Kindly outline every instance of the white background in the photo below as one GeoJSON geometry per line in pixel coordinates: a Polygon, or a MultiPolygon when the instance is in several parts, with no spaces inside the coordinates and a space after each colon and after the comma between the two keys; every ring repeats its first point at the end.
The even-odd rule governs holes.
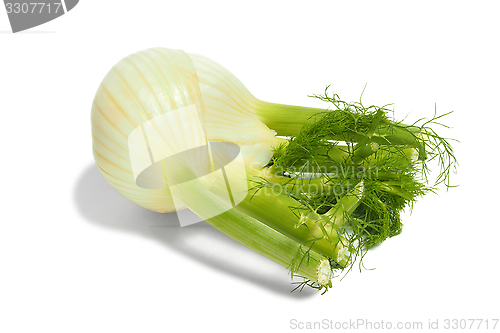
{"type": "Polygon", "coordinates": [[[438,1],[324,1],[294,2],[180,1],[86,1],[60,18],[22,33],[11,34],[6,12],[0,8],[0,80],[2,208],[0,230],[0,332],[199,332],[214,328],[221,332],[287,332],[292,318],[302,322],[328,320],[338,322],[361,319],[377,322],[407,322],[437,320],[443,329],[445,319],[499,319],[499,244],[498,183],[499,59],[499,1],[450,2],[438,1]],[[366,255],[365,265],[376,270],[353,271],[343,281],[335,280],[331,291],[322,296],[313,289],[293,294],[287,270],[245,248],[203,223],[180,229],[174,216],[149,212],[122,198],[106,183],[93,162],[90,123],[90,104],[101,80],[114,63],[130,53],[156,46],[180,49],[209,56],[233,72],[257,98],[272,102],[320,107],[328,106],[306,95],[321,92],[328,83],[344,100],[357,100],[366,82],[365,104],[395,103],[396,117],[414,119],[433,116],[435,102],[438,112],[456,111],[442,121],[454,127],[440,132],[461,141],[454,146],[460,165],[453,182],[461,187],[424,197],[415,205],[413,213],[404,215],[404,232],[366,255]]]}

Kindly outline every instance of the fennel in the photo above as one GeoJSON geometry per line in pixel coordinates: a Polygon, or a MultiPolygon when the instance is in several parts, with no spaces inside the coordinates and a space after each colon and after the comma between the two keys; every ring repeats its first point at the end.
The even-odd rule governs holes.
{"type": "Polygon", "coordinates": [[[169,212],[187,207],[220,231],[251,249],[289,269],[291,273],[305,278],[298,289],[306,285],[325,291],[331,286],[331,279],[335,270],[349,272],[357,258],[362,258],[368,249],[402,232],[401,211],[413,204],[420,196],[433,191],[440,184],[450,187],[450,172],[454,170],[456,162],[449,140],[441,137],[431,128],[442,116],[438,116],[409,125],[390,119],[388,107],[364,106],[362,102],[346,103],[334,94],[328,94],[328,86],[323,94],[312,96],[328,103],[332,109],[320,109],[268,103],[258,100],[225,68],[205,57],[162,48],[153,48],[130,55],[114,66],[101,83],[92,106],[92,126],[94,157],[99,168],[108,182],[125,197],[145,208],[160,212],[169,212]],[[237,144],[242,157],[226,165],[216,159],[227,152],[215,150],[215,143],[237,144]],[[430,185],[428,161],[438,160],[440,171],[435,184],[430,185]],[[229,179],[238,188],[250,189],[242,193],[230,193],[229,179]],[[145,183],[139,183],[138,176],[143,169],[149,172],[145,183]],[[175,153],[191,151],[191,156],[175,153]],[[193,118],[199,119],[199,125],[194,125],[193,118]]]}

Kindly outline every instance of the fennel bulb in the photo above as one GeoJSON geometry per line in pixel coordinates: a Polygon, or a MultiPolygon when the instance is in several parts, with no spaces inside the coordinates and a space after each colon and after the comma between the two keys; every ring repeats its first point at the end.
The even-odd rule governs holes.
{"type": "Polygon", "coordinates": [[[342,102],[337,95],[322,94],[313,96],[333,105],[333,109],[327,110],[269,103],[258,100],[228,70],[206,57],[164,48],[153,48],[130,55],[120,61],[108,72],[98,89],[92,107],[93,151],[96,163],[106,180],[123,196],[142,207],[159,212],[170,212],[187,207],[214,227],[251,249],[288,268],[294,274],[304,277],[304,284],[327,291],[334,269],[350,269],[357,256],[364,255],[367,248],[401,232],[400,212],[422,195],[433,190],[421,173],[427,169],[426,160],[437,158],[442,168],[437,183],[449,184],[449,172],[456,163],[450,143],[428,127],[438,116],[420,125],[407,125],[389,119],[387,108],[342,102]]]}

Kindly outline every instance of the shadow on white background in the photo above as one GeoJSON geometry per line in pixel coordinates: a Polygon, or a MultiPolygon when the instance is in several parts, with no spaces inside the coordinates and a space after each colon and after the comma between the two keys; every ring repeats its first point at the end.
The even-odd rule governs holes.
{"type": "MultiPolygon", "coordinates": [[[[289,293],[295,286],[291,284],[289,275],[279,266],[273,270],[263,269],[269,265],[259,265],[263,260],[269,261],[226,236],[205,222],[195,224],[181,228],[176,213],[157,213],[143,208],[124,198],[108,184],[96,166],[92,164],[84,170],[77,182],[74,191],[74,200],[80,214],[92,224],[122,232],[129,232],[152,240],[160,243],[170,251],[182,254],[191,260],[237,278],[259,286],[273,292],[283,295],[288,295],[293,298],[304,298],[319,294],[316,290],[307,287],[301,292],[289,293]],[[242,251],[245,258],[255,255],[252,261],[240,260],[242,251]]],[[[166,254],[165,261],[169,260],[166,254]]]]}

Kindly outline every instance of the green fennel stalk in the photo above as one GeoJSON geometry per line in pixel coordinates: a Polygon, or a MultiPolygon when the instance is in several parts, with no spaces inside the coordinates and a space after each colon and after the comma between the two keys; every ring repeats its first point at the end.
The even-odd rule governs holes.
{"type": "MultiPolygon", "coordinates": [[[[300,244],[294,263],[303,260],[305,254],[317,253],[328,258],[333,269],[349,271],[358,257],[362,258],[370,247],[377,245],[402,231],[401,212],[426,193],[435,191],[437,185],[443,183],[450,188],[450,173],[457,164],[449,139],[440,137],[430,126],[443,116],[435,115],[432,119],[408,125],[390,119],[387,107],[365,106],[361,103],[348,103],[340,100],[337,95],[328,96],[326,89],[325,94],[312,96],[333,104],[333,110],[322,110],[271,104],[268,110],[260,109],[261,120],[269,127],[290,138],[275,147],[271,162],[263,170],[255,171],[248,178],[253,185],[248,198],[236,208],[300,244]],[[434,185],[429,185],[428,172],[428,162],[435,158],[441,168],[434,185]]],[[[328,287],[306,278],[298,287],[307,285],[320,289],[328,287]]]]}

